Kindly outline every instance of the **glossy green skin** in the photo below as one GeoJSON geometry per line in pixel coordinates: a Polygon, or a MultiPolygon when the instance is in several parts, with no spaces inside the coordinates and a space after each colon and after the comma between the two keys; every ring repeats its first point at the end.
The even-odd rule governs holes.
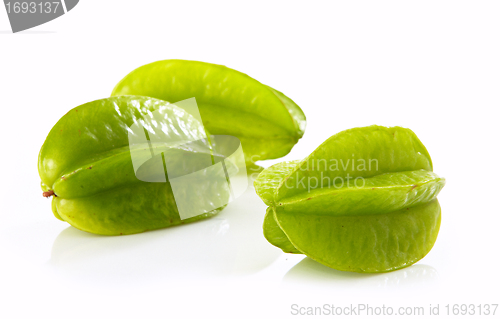
{"type": "MultiPolygon", "coordinates": [[[[158,183],[144,182],[136,178],[132,163],[127,130],[134,123],[143,120],[148,121],[146,114],[160,110],[165,119],[170,120],[171,126],[177,128],[166,133],[172,140],[190,137],[194,139],[203,138],[205,133],[203,125],[183,110],[164,101],[140,96],[115,97],[91,102],[72,109],[57,122],[48,135],[39,153],[38,167],[43,191],[53,190],[56,196],[52,200],[52,209],[55,216],[77,228],[92,233],[107,235],[131,234],[191,222],[215,215],[219,209],[181,221],[169,183],[158,183]]],[[[179,156],[178,165],[184,165],[183,155],[185,151],[173,148],[164,150],[168,156],[179,156]]],[[[140,145],[132,151],[140,155],[148,156],[149,149],[140,145]]],[[[214,189],[207,184],[204,191],[209,192],[214,189]]],[[[215,196],[225,196],[228,194],[211,194],[215,196]]]]}
{"type": "Polygon", "coordinates": [[[304,133],[306,122],[305,116],[300,107],[282,93],[273,89],[242,73],[224,66],[195,61],[175,60],[164,60],[145,65],[136,69],[123,78],[116,86],[112,92],[111,96],[128,95],[143,95],[165,100],[173,103],[195,96],[204,125],[212,134],[231,135],[240,138],[247,163],[253,163],[259,160],[278,158],[288,154],[304,133]]]}
{"type": "Polygon", "coordinates": [[[264,235],[267,240],[272,244],[277,247],[281,248],[284,252],[289,253],[301,254],[302,252],[297,249],[290,241],[287,236],[280,227],[276,221],[273,207],[267,207],[266,213],[263,226],[264,230],[264,235]]]}
{"type": "Polygon", "coordinates": [[[269,207],[264,223],[264,234],[270,243],[286,252],[302,253],[319,262],[339,270],[361,272],[385,272],[409,266],[424,257],[431,249],[437,237],[441,218],[441,209],[436,198],[446,181],[433,173],[431,160],[425,148],[412,131],[398,127],[388,128],[376,126],[348,130],[332,136],[303,161],[283,162],[270,167],[262,172],[254,183],[257,193],[269,207]],[[352,178],[364,177],[364,184],[322,185],[309,189],[295,182],[305,178],[345,176],[349,173],[352,178]],[[357,170],[345,165],[334,171],[327,165],[317,165],[318,160],[327,159],[347,160],[352,159],[376,159],[379,165],[371,169],[357,170]],[[310,165],[316,162],[316,168],[310,165]]]}

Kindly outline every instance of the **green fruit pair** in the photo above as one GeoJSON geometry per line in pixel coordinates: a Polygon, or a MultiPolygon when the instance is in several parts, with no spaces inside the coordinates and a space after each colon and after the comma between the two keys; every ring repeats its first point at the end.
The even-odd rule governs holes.
{"type": "Polygon", "coordinates": [[[234,192],[225,185],[230,181],[218,178],[238,170],[238,165],[227,165],[227,148],[234,142],[217,143],[210,134],[215,134],[220,140],[227,136],[236,136],[240,140],[247,166],[258,160],[280,157],[288,153],[305,131],[305,117],[299,107],[283,94],[237,71],[222,66],[193,61],[167,60],[146,65],[130,73],[114,89],[111,98],[90,102],[72,109],[53,127],[40,151],[38,165],[44,196],[53,196],[52,209],[55,216],[82,230],[98,234],[111,235],[131,234],[189,222],[212,216],[222,209],[234,192]],[[198,105],[200,117],[168,103],[194,98],[198,105]],[[193,208],[204,213],[183,216],[179,203],[184,203],[185,211],[193,208]],[[195,177],[195,171],[223,162],[227,166],[204,170],[195,177]],[[180,185],[177,179],[174,187],[172,179],[176,174],[185,176],[180,185]],[[147,138],[138,137],[133,126],[145,134],[147,138]],[[129,139],[130,131],[137,143],[132,146],[129,139]],[[177,145],[164,144],[165,139],[177,145]],[[157,174],[158,163],[162,174],[157,174]],[[204,206],[199,202],[205,197],[204,206]]]}
{"type": "Polygon", "coordinates": [[[257,193],[268,206],[264,224],[264,235],[270,243],[289,253],[302,253],[323,264],[339,270],[361,272],[385,272],[409,266],[422,258],[431,250],[437,237],[441,218],[441,210],[436,197],[445,184],[444,180],[432,172],[432,162],[427,150],[411,130],[397,127],[370,126],[343,131],[329,138],[304,160],[276,164],[263,171],[254,183],[257,193]]]}

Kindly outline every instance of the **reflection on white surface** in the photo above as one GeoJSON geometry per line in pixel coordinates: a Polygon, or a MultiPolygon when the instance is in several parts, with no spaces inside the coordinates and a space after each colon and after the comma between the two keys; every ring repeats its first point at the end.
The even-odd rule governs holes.
{"type": "Polygon", "coordinates": [[[323,285],[343,289],[376,288],[374,289],[400,287],[409,288],[420,285],[429,285],[437,282],[438,278],[438,274],[437,270],[430,266],[423,264],[415,264],[409,267],[394,271],[385,273],[374,273],[376,274],[348,272],[332,269],[309,258],[305,258],[288,271],[283,280],[284,284],[306,283],[310,284],[323,285]]]}
{"type": "Polygon", "coordinates": [[[171,280],[183,280],[196,278],[200,280],[216,280],[222,276],[249,275],[259,272],[274,262],[282,254],[279,250],[268,244],[262,234],[262,225],[265,209],[263,205],[255,205],[255,193],[251,188],[237,200],[231,203],[216,217],[189,224],[134,235],[109,237],[86,233],[71,227],[66,228],[58,235],[53,244],[49,264],[59,273],[63,273],[71,277],[86,278],[91,280],[120,282],[124,279],[142,281],[149,278],[156,281],[167,278],[171,280]]]}

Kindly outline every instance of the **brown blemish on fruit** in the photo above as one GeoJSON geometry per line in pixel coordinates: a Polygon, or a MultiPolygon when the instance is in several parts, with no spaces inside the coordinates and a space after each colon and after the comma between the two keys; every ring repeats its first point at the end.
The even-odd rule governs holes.
{"type": "Polygon", "coordinates": [[[92,169],[93,166],[91,164],[91,166],[86,169],[92,169]]]}
{"type": "Polygon", "coordinates": [[[66,177],[64,176],[61,177],[62,180],[66,180],[66,177]]]}

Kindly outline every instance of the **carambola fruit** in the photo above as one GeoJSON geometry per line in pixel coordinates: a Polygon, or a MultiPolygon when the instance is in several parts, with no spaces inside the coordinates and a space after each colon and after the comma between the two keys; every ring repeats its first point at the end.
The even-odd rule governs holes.
{"type": "Polygon", "coordinates": [[[123,78],[116,86],[112,92],[111,96],[128,95],[137,95],[148,96],[164,100],[172,103],[195,97],[204,125],[214,135],[231,135],[240,139],[246,159],[249,164],[261,160],[278,158],[288,154],[304,133],[306,122],[306,117],[298,105],[282,93],[256,80],[245,74],[225,66],[195,61],[177,60],[165,60],[148,64],[135,69],[123,78]]]}
{"type": "Polygon", "coordinates": [[[183,109],[162,100],[138,96],[120,96],[90,102],[72,109],[57,122],[48,135],[39,153],[38,168],[45,197],[52,197],[52,209],[55,216],[77,228],[92,233],[107,235],[131,234],[194,221],[215,215],[222,207],[201,213],[189,218],[181,219],[175,202],[181,200],[194,204],[203,197],[227,203],[228,192],[213,183],[200,184],[200,179],[186,180],[186,192],[173,196],[171,185],[167,179],[174,174],[188,174],[197,169],[202,159],[211,158],[217,160],[221,158],[218,153],[211,154],[203,147],[206,140],[206,131],[201,123],[183,109]],[[149,135],[150,140],[131,145],[129,139],[132,126],[149,135]],[[169,162],[168,178],[162,168],[160,176],[156,176],[155,165],[160,164],[162,159],[169,162]],[[144,164],[134,170],[133,158],[144,164]],[[154,139],[170,143],[156,143],[154,139]],[[156,178],[158,182],[146,182],[156,178]],[[153,151],[160,155],[152,156],[153,151]]]}
{"type": "Polygon", "coordinates": [[[441,209],[436,197],[445,184],[445,180],[432,172],[432,162],[426,148],[411,130],[399,127],[370,126],[347,130],[332,136],[302,161],[282,162],[265,169],[254,182],[256,192],[268,206],[263,227],[265,236],[270,243],[289,253],[302,253],[323,264],[339,270],[359,272],[385,272],[409,266],[424,257],[432,249],[437,237],[441,219],[441,209]]]}

